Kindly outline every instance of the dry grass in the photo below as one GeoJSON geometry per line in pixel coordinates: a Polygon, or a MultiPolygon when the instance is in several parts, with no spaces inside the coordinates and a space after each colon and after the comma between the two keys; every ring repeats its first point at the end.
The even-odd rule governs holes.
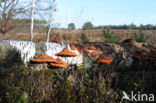
{"type": "MultiPolygon", "coordinates": [[[[64,42],[69,42],[80,41],[80,37],[81,33],[85,33],[87,36],[90,42],[102,42],[103,40],[101,36],[102,30],[102,29],[85,30],[71,30],[59,29],[55,29],[54,31],[53,29],[50,37],[50,41],[59,40],[63,41],[64,42]]],[[[29,32],[24,31],[22,32],[12,32],[5,36],[4,35],[0,35],[0,40],[5,39],[22,40],[29,40],[29,32]]],[[[136,33],[140,31],[138,30],[125,30],[120,29],[116,30],[112,30],[117,36],[119,40],[119,41],[123,41],[124,40],[130,38],[131,34],[136,32],[136,33]]],[[[42,30],[44,29],[36,31],[35,31],[34,35],[35,33],[34,41],[45,41],[46,39],[46,30],[42,30]]],[[[149,36],[149,38],[148,42],[152,43],[156,43],[156,30],[144,30],[142,31],[146,34],[145,35],[149,36]]]]}

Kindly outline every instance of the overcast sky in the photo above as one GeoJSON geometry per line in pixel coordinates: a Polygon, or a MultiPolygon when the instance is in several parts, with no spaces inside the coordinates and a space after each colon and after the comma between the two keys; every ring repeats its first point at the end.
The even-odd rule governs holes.
{"type": "Polygon", "coordinates": [[[72,22],[74,22],[76,26],[77,27],[81,27],[83,23],[87,21],[91,21],[94,25],[109,25],[109,24],[113,25],[128,24],[133,23],[138,25],[141,24],[156,24],[156,0],[56,0],[57,4],[57,11],[56,16],[55,18],[57,22],[61,24],[61,27],[67,27],[68,24],[72,22]]]}

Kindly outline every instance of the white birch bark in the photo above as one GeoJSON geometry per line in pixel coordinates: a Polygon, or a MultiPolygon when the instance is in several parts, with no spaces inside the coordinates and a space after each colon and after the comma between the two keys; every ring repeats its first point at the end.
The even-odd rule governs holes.
{"type": "Polygon", "coordinates": [[[30,40],[32,41],[34,37],[34,31],[33,33],[34,29],[34,21],[35,9],[35,0],[32,0],[32,4],[31,17],[31,21],[30,34],[30,40]]]}
{"type": "Polygon", "coordinates": [[[53,23],[54,18],[55,6],[55,0],[52,0],[51,11],[50,20],[49,21],[48,30],[47,34],[46,41],[49,42],[51,30],[51,27],[53,23]]]}

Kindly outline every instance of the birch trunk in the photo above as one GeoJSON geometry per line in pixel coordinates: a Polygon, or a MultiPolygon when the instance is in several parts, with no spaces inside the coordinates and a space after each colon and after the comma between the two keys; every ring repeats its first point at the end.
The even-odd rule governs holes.
{"type": "Polygon", "coordinates": [[[31,18],[31,22],[30,35],[30,40],[32,41],[34,37],[34,32],[33,34],[34,28],[34,19],[35,7],[35,0],[32,0],[32,5],[31,18]]]}
{"type": "Polygon", "coordinates": [[[50,35],[51,31],[51,27],[53,23],[53,18],[54,20],[53,16],[54,18],[55,6],[55,0],[52,0],[51,13],[50,18],[49,22],[50,21],[48,28],[47,37],[46,36],[46,41],[49,42],[50,35]]]}

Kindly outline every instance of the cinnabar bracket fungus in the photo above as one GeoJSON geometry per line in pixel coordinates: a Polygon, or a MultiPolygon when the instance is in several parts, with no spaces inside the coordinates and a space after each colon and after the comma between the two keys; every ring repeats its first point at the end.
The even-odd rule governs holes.
{"type": "Polygon", "coordinates": [[[88,54],[89,56],[95,58],[95,57],[99,57],[99,55],[103,54],[103,50],[102,52],[99,48],[98,50],[95,46],[90,46],[86,49],[85,49],[84,53],[88,54]]]}
{"type": "Polygon", "coordinates": [[[70,44],[71,51],[72,50],[77,50],[77,47],[74,46],[76,45],[70,44]]]}
{"type": "Polygon", "coordinates": [[[66,63],[60,64],[55,63],[51,63],[50,66],[58,68],[67,68],[68,66],[66,63]]]}
{"type": "Polygon", "coordinates": [[[36,63],[45,63],[46,62],[47,63],[56,62],[56,60],[48,55],[47,54],[43,54],[45,55],[42,55],[36,58],[31,60],[31,62],[36,63]]]}
{"type": "Polygon", "coordinates": [[[82,45],[84,43],[77,41],[76,41],[72,44],[78,44],[82,45]]]}
{"type": "Polygon", "coordinates": [[[145,51],[140,49],[136,49],[135,51],[135,55],[134,55],[131,57],[135,60],[143,61],[141,60],[149,60],[150,58],[150,57],[145,51]]]}
{"type": "Polygon", "coordinates": [[[57,57],[56,61],[52,62],[55,63],[60,64],[64,64],[65,62],[58,58],[57,57]]]}
{"type": "Polygon", "coordinates": [[[85,49],[82,48],[78,46],[76,46],[77,50],[81,53],[84,53],[85,49]]]}
{"type": "Polygon", "coordinates": [[[101,55],[103,56],[100,56],[96,62],[96,64],[111,64],[113,60],[114,59],[105,55],[101,55]]]}
{"type": "Polygon", "coordinates": [[[131,57],[136,60],[141,60],[141,57],[139,55],[135,55],[131,57]]]}
{"type": "Polygon", "coordinates": [[[141,61],[144,60],[155,60],[156,59],[156,55],[151,54],[147,55],[139,54],[141,55],[136,55],[132,56],[133,59],[141,61]]]}
{"type": "Polygon", "coordinates": [[[48,55],[47,54],[43,54],[45,55],[42,55],[38,57],[35,59],[31,60],[32,62],[37,63],[50,63],[50,66],[58,68],[67,68],[68,65],[60,59],[59,58],[55,59],[54,59],[48,55]]]}
{"type": "Polygon", "coordinates": [[[88,48],[84,50],[84,53],[91,54],[93,54],[91,53],[97,50],[98,49],[94,46],[89,46],[88,48]]]}
{"type": "Polygon", "coordinates": [[[151,48],[150,53],[156,55],[156,49],[152,49],[151,48]]]}
{"type": "Polygon", "coordinates": [[[156,55],[153,55],[151,54],[149,55],[150,59],[155,59],[156,61],[156,55]]]}
{"type": "Polygon", "coordinates": [[[58,68],[67,68],[68,66],[66,63],[61,60],[62,59],[57,58],[55,62],[51,63],[50,66],[58,68]]]}
{"type": "Polygon", "coordinates": [[[94,46],[89,46],[88,49],[91,50],[96,50],[98,49],[94,46]]]}
{"type": "Polygon", "coordinates": [[[61,52],[57,53],[56,56],[67,57],[74,57],[79,56],[77,54],[72,52],[67,49],[69,48],[64,48],[61,52]]]}
{"type": "Polygon", "coordinates": [[[54,42],[60,44],[64,43],[63,42],[59,40],[55,40],[54,42]]]}
{"type": "Polygon", "coordinates": [[[137,49],[135,49],[135,53],[139,53],[137,54],[143,53],[143,50],[137,49]]]}

